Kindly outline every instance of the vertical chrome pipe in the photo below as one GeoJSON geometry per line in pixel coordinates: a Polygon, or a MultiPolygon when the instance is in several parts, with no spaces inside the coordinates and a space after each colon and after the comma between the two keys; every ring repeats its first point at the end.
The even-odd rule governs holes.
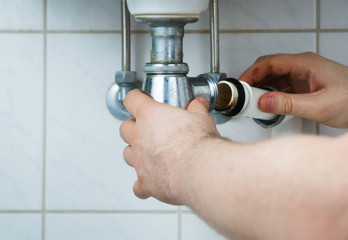
{"type": "Polygon", "coordinates": [[[178,24],[179,25],[171,26],[150,26],[150,32],[152,39],[151,59],[151,63],[156,63],[171,64],[169,63],[179,64],[183,63],[183,46],[184,28],[184,24],[178,24]]]}
{"type": "Polygon", "coordinates": [[[211,0],[210,3],[210,39],[211,59],[211,72],[214,73],[219,73],[220,71],[220,64],[219,43],[219,21],[218,4],[218,0],[211,0]]]}
{"type": "Polygon", "coordinates": [[[127,5],[126,0],[122,0],[121,2],[122,20],[122,71],[130,71],[130,13],[129,13],[127,5]]]}

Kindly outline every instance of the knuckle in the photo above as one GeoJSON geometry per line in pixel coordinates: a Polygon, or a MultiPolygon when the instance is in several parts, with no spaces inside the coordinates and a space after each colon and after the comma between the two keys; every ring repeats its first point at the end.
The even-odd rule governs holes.
{"type": "Polygon", "coordinates": [[[315,57],[320,56],[316,53],[311,51],[306,51],[308,52],[305,52],[299,55],[301,55],[307,57],[315,57]]]}
{"type": "Polygon", "coordinates": [[[129,158],[131,149],[130,150],[130,146],[128,146],[124,148],[123,153],[124,158],[127,159],[129,158]]]}
{"type": "Polygon", "coordinates": [[[255,63],[266,62],[267,62],[271,55],[263,55],[265,56],[261,56],[256,59],[255,63]]]}
{"type": "Polygon", "coordinates": [[[146,195],[146,192],[145,192],[143,184],[142,185],[139,179],[134,183],[133,187],[133,191],[136,196],[141,199],[147,199],[149,197],[147,193],[146,195]]]}
{"type": "Polygon", "coordinates": [[[291,115],[289,114],[293,113],[293,109],[294,105],[293,100],[288,96],[283,96],[282,104],[281,108],[281,112],[286,115],[291,115]]]}

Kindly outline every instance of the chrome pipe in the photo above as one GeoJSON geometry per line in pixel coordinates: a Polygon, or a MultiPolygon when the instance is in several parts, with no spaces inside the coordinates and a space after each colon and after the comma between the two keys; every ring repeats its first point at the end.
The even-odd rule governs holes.
{"type": "Polygon", "coordinates": [[[127,6],[126,0],[122,0],[121,2],[122,28],[122,71],[130,71],[130,14],[128,9],[127,6]]]}
{"type": "Polygon", "coordinates": [[[211,0],[210,3],[210,36],[211,64],[211,68],[210,72],[213,73],[219,73],[220,71],[220,62],[219,41],[219,21],[218,4],[218,0],[211,0]]]}
{"type": "Polygon", "coordinates": [[[152,39],[151,59],[151,63],[166,63],[164,64],[172,63],[176,64],[183,63],[183,47],[184,25],[179,25],[177,26],[150,26],[150,32],[152,39]]]}

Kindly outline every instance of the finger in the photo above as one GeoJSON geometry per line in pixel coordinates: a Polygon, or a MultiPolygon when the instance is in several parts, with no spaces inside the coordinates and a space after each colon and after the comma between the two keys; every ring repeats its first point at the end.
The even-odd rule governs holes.
{"type": "Polygon", "coordinates": [[[187,109],[187,111],[194,113],[204,113],[209,114],[209,102],[205,98],[201,97],[194,99],[189,105],[187,109]]]}
{"type": "Polygon", "coordinates": [[[131,143],[132,135],[133,135],[136,122],[134,118],[132,118],[127,120],[122,123],[119,130],[121,138],[122,138],[124,142],[131,145],[131,143]]]}
{"type": "Polygon", "coordinates": [[[141,199],[146,199],[150,197],[148,194],[146,194],[142,186],[141,185],[139,180],[138,180],[134,183],[133,187],[133,191],[136,196],[141,199]]]}
{"type": "Polygon", "coordinates": [[[144,93],[140,90],[139,89],[135,89],[135,90],[130,91],[126,96],[123,103],[124,105],[128,111],[132,116],[137,117],[139,111],[143,109],[145,106],[156,103],[153,99],[144,93]]]}
{"type": "Polygon", "coordinates": [[[248,68],[240,77],[240,79],[250,84],[250,85],[254,85],[259,82],[267,78],[273,78],[282,76],[286,75],[290,73],[294,64],[297,64],[298,59],[297,55],[289,54],[279,54],[275,55],[270,55],[261,57],[257,59],[255,63],[248,68]]]}
{"type": "Polygon", "coordinates": [[[316,120],[316,119],[320,112],[320,105],[318,108],[318,102],[320,101],[320,97],[317,93],[301,94],[293,94],[278,92],[270,92],[261,96],[259,100],[259,107],[261,111],[277,114],[286,115],[293,115],[309,119],[316,120]]]}
{"type": "Polygon", "coordinates": [[[127,164],[132,167],[134,167],[134,164],[132,156],[132,149],[130,145],[129,145],[124,149],[123,153],[124,159],[127,164]]]}

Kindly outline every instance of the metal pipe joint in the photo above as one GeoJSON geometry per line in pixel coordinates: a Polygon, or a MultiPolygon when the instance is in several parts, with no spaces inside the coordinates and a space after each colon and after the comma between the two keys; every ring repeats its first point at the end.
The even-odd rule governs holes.
{"type": "MultiPolygon", "coordinates": [[[[282,116],[261,112],[258,107],[258,100],[263,93],[267,92],[267,90],[254,88],[242,81],[226,78],[226,74],[220,72],[219,47],[218,0],[211,0],[210,10],[211,28],[211,72],[206,74],[202,74],[196,77],[188,77],[189,67],[183,60],[183,48],[184,26],[188,23],[196,22],[199,18],[195,17],[174,15],[169,16],[161,15],[152,15],[136,16],[136,21],[149,25],[152,44],[150,58],[150,62],[145,64],[144,70],[146,76],[143,82],[142,89],[151,96],[154,100],[174,106],[182,108],[187,108],[188,104],[195,98],[200,97],[206,98],[210,104],[210,110],[211,114],[217,123],[222,123],[228,121],[232,117],[246,116],[254,118],[255,122],[264,127],[273,127],[283,121],[284,117],[282,116]]],[[[129,14],[126,5],[126,0],[122,0],[122,31],[123,39],[122,44],[123,48],[122,55],[122,71],[116,72],[115,83],[110,89],[107,95],[107,105],[111,113],[118,119],[123,120],[132,117],[123,106],[123,100],[126,94],[131,90],[139,87],[139,81],[137,81],[135,72],[130,71],[129,24],[129,14]]]]}

